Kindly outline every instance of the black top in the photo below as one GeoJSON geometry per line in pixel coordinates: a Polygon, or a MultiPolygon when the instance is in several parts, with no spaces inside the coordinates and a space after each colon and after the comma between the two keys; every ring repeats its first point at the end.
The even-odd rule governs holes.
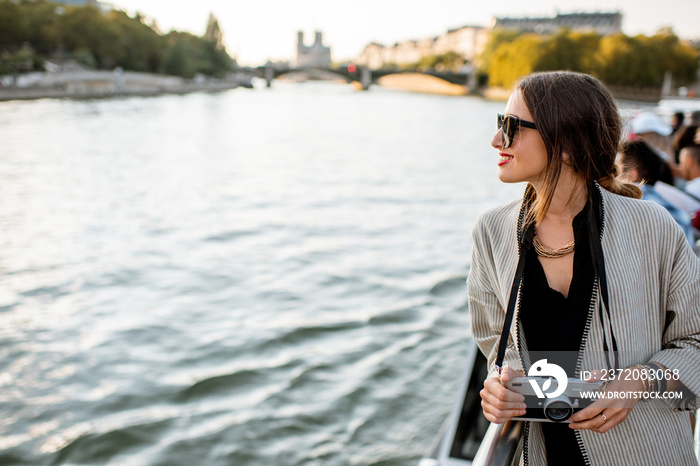
{"type": "MultiPolygon", "coordinates": [[[[543,269],[533,246],[529,249],[524,270],[519,315],[531,362],[545,358],[551,363],[557,364],[564,368],[568,377],[574,377],[576,358],[580,347],[589,310],[594,277],[592,258],[589,243],[588,218],[592,211],[590,201],[572,222],[576,247],[574,253],[573,276],[567,297],[550,287],[543,269]]],[[[548,464],[573,466],[585,463],[577,443],[574,431],[568,427],[568,423],[558,423],[542,422],[548,464]]]]}

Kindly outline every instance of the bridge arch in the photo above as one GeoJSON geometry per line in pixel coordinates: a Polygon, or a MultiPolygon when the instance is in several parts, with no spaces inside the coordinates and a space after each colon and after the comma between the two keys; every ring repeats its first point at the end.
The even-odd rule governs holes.
{"type": "MultiPolygon", "coordinates": [[[[415,83],[424,82],[418,87],[423,88],[435,87],[441,84],[446,90],[451,84],[467,89],[468,82],[473,77],[466,73],[406,70],[374,70],[361,66],[340,66],[335,68],[313,67],[278,67],[267,65],[257,69],[259,76],[265,79],[269,88],[272,81],[282,76],[298,73],[303,73],[311,79],[342,79],[348,82],[359,82],[363,89],[367,89],[374,83],[387,76],[404,76],[403,81],[408,81],[408,76],[415,83]]],[[[447,93],[461,93],[454,90],[447,93]]],[[[391,78],[396,82],[396,78],[391,78]]]]}

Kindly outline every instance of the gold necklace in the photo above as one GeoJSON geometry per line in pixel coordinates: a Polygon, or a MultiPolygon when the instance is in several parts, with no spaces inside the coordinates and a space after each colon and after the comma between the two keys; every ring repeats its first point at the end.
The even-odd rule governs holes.
{"type": "Polygon", "coordinates": [[[575,250],[575,240],[558,249],[553,249],[541,243],[536,233],[533,240],[533,245],[538,256],[549,258],[556,258],[564,256],[571,253],[575,250]]]}

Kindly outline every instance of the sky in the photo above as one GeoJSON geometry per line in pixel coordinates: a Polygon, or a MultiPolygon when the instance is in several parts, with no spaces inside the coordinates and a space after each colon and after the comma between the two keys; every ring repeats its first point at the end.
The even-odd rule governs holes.
{"type": "Polygon", "coordinates": [[[331,47],[333,61],[350,60],[358,55],[369,42],[376,42],[387,45],[406,40],[433,37],[444,33],[449,29],[467,25],[488,26],[493,17],[553,16],[557,13],[619,11],[623,14],[622,29],[627,35],[652,34],[662,27],[671,26],[678,36],[689,39],[700,38],[700,0],[590,0],[548,0],[533,2],[518,0],[501,0],[497,2],[487,2],[476,0],[431,0],[427,1],[373,0],[340,1],[336,0],[197,0],[193,2],[174,2],[170,0],[106,0],[117,8],[132,14],[137,12],[154,19],[163,33],[175,29],[200,35],[204,33],[209,14],[213,13],[219,21],[228,52],[243,65],[257,65],[269,60],[289,60],[295,58],[297,31],[304,31],[307,45],[313,42],[314,30],[321,30],[324,34],[324,44],[331,47]]]}

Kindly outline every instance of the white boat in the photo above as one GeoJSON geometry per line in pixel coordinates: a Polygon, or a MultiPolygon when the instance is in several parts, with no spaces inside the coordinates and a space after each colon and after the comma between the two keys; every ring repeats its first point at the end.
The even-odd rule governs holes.
{"type": "Polygon", "coordinates": [[[687,120],[693,111],[700,111],[700,98],[680,97],[667,97],[661,99],[656,106],[655,111],[658,115],[664,118],[668,121],[670,120],[671,116],[677,112],[683,112],[687,120]]]}

